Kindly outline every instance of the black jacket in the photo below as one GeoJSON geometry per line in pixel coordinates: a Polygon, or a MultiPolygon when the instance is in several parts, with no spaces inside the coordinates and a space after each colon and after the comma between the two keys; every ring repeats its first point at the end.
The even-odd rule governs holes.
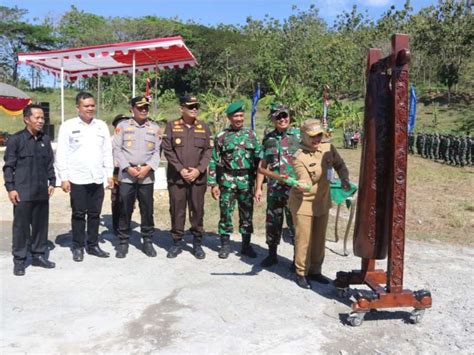
{"type": "Polygon", "coordinates": [[[16,133],[8,139],[4,157],[5,163],[3,168],[5,185],[8,192],[15,190],[18,192],[21,201],[25,201],[48,200],[48,186],[55,186],[56,179],[54,169],[54,155],[49,136],[40,132],[36,138],[30,134],[28,130],[25,129],[16,133]]]}

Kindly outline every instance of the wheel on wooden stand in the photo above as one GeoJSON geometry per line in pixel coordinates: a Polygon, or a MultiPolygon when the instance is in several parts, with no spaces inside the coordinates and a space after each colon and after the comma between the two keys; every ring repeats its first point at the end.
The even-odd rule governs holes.
{"type": "Polygon", "coordinates": [[[410,317],[410,321],[412,324],[416,324],[420,323],[424,315],[425,310],[423,309],[415,309],[411,312],[410,317]]]}
{"type": "Polygon", "coordinates": [[[352,312],[349,314],[348,321],[352,327],[353,325],[354,327],[359,326],[363,323],[363,321],[365,314],[364,312],[352,312]]]}

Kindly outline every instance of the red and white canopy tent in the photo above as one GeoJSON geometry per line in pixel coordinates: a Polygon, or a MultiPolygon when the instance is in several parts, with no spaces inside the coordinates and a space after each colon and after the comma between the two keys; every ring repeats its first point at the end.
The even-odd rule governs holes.
{"type": "Polygon", "coordinates": [[[29,53],[19,53],[17,62],[34,66],[56,76],[61,78],[61,122],[64,122],[64,80],[74,81],[80,78],[98,77],[100,89],[100,76],[127,73],[131,73],[133,79],[132,96],[135,96],[135,78],[136,72],[164,69],[173,69],[184,68],[197,65],[197,61],[185,44],[181,36],[160,38],[130,42],[126,42],[76,48],[29,53]]]}

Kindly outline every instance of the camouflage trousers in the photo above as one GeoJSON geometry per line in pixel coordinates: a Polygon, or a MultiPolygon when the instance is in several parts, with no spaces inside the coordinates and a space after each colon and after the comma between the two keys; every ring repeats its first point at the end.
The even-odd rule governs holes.
{"type": "Polygon", "coordinates": [[[287,206],[290,188],[283,191],[273,192],[269,191],[267,194],[266,225],[266,243],[269,245],[278,245],[281,239],[283,222],[284,217],[286,217],[286,221],[291,239],[294,240],[295,231],[291,213],[287,206]]]}
{"type": "Polygon", "coordinates": [[[237,189],[221,188],[220,199],[219,197],[220,217],[218,228],[219,235],[229,235],[233,233],[233,225],[232,218],[236,203],[238,204],[239,222],[239,232],[242,234],[249,234],[253,233],[253,185],[248,189],[237,189]]]}

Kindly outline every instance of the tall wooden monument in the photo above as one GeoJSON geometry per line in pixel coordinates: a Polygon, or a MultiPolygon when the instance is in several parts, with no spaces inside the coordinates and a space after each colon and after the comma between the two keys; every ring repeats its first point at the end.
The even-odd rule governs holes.
{"type": "Polygon", "coordinates": [[[408,147],[407,142],[410,51],[408,35],[396,34],[392,36],[392,50],[389,56],[383,57],[380,49],[369,49],[368,55],[364,126],[364,134],[360,172],[360,177],[353,245],[355,255],[361,258],[361,270],[337,273],[335,285],[343,291],[353,284],[366,284],[372,291],[360,291],[356,292],[349,321],[354,326],[360,325],[366,312],[374,309],[402,307],[414,307],[410,318],[413,323],[420,322],[425,309],[431,307],[431,293],[425,290],[413,291],[403,289],[407,164],[408,147]],[[375,269],[375,262],[388,257],[387,270],[375,269]]]}

